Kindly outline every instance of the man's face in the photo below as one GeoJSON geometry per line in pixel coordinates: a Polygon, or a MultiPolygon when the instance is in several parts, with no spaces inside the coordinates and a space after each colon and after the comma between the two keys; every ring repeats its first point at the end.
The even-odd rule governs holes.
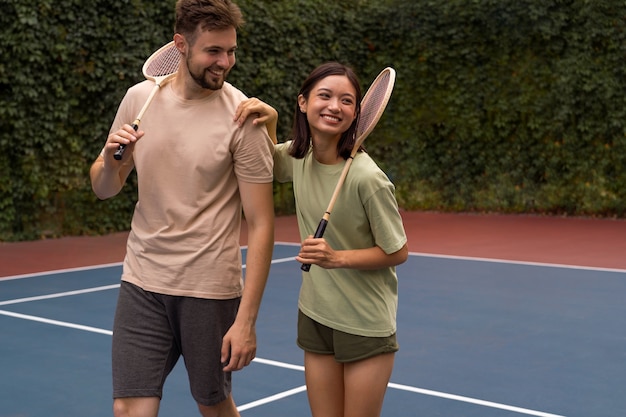
{"type": "Polygon", "coordinates": [[[235,52],[237,45],[237,36],[235,27],[217,31],[202,31],[198,36],[194,44],[189,49],[186,62],[190,75],[193,79],[201,88],[213,90],[219,90],[226,79],[228,74],[236,62],[235,56],[235,52]]]}

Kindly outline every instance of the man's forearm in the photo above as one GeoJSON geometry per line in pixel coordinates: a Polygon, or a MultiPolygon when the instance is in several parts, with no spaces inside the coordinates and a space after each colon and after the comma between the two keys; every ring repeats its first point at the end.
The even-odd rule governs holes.
{"type": "Polygon", "coordinates": [[[118,167],[111,167],[105,166],[105,162],[102,156],[99,156],[90,168],[90,176],[92,188],[97,197],[103,200],[114,196],[118,194],[122,188],[127,174],[121,179],[124,172],[122,164],[118,167]]]}
{"type": "Polygon", "coordinates": [[[253,226],[248,229],[248,247],[246,261],[246,269],[244,290],[238,315],[238,318],[253,325],[255,324],[268,277],[273,250],[273,245],[274,231],[273,222],[268,222],[262,226],[253,226]]]}

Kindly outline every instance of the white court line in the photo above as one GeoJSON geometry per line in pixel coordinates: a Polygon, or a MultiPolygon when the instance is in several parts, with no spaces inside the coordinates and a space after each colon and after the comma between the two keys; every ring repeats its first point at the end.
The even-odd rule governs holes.
{"type": "Polygon", "coordinates": [[[305,370],[304,366],[289,364],[287,363],[270,360],[258,358],[255,358],[254,361],[259,363],[277,367],[305,372],[303,371],[305,370]]]}
{"type": "Polygon", "coordinates": [[[271,261],[272,264],[284,263],[286,262],[295,261],[295,257],[288,257],[286,258],[281,258],[274,260],[271,261]]]}
{"type": "MultiPolygon", "coordinates": [[[[11,276],[4,277],[0,276],[0,282],[5,281],[37,277],[48,275],[74,272],[85,271],[104,268],[110,267],[121,266],[124,264],[121,262],[117,263],[103,264],[85,267],[81,267],[61,269],[55,270],[45,271],[34,273],[23,274],[11,276]]],[[[270,261],[273,264],[283,263],[295,260],[295,257],[289,257],[285,258],[281,258],[270,261]]],[[[246,268],[245,263],[241,268],[246,268]]]]}
{"type": "Polygon", "coordinates": [[[568,269],[585,270],[605,272],[611,272],[626,273],[626,269],[612,268],[596,267],[576,265],[561,264],[523,261],[478,257],[460,256],[428,253],[416,252],[411,252],[408,254],[415,256],[437,258],[448,259],[483,262],[507,264],[514,264],[532,266],[559,268],[568,269]]]}
{"type": "MultiPolygon", "coordinates": [[[[471,261],[507,264],[512,264],[569,269],[597,271],[604,272],[611,272],[626,273],[626,269],[615,268],[593,267],[588,266],[538,262],[522,261],[503,259],[451,255],[421,252],[408,252],[412,256],[471,261]]],[[[61,273],[90,270],[124,265],[122,262],[90,266],[46,271],[12,276],[0,277],[0,282],[4,281],[42,276],[61,273]]],[[[284,263],[285,262],[294,261],[296,257],[289,257],[272,260],[272,264],[284,263]]],[[[275,245],[294,246],[301,246],[297,243],[287,242],[275,242],[275,245]]],[[[242,250],[248,247],[242,246],[242,250]]]]}
{"type": "Polygon", "coordinates": [[[107,330],[93,327],[89,326],[80,325],[72,323],[55,320],[48,319],[36,316],[28,315],[2,310],[0,310],[0,315],[38,322],[53,325],[91,332],[96,333],[108,335],[112,335],[112,331],[107,330]]]}
{"type": "Polygon", "coordinates": [[[80,271],[85,271],[104,268],[109,267],[119,266],[123,265],[122,261],[117,263],[112,263],[81,267],[70,268],[54,270],[45,271],[34,273],[23,274],[11,276],[4,277],[0,276],[0,282],[12,280],[37,277],[54,274],[68,273],[80,271]]]}
{"type": "MultiPolygon", "coordinates": [[[[479,405],[492,408],[496,408],[539,417],[563,417],[565,416],[553,414],[487,401],[451,394],[435,391],[404,385],[389,383],[388,387],[394,389],[402,390],[411,392],[479,405]]],[[[28,315],[2,310],[0,310],[0,315],[43,323],[57,326],[70,328],[89,332],[103,334],[111,336],[113,331],[93,327],[28,315]]],[[[237,409],[241,411],[272,402],[302,392],[306,390],[306,386],[302,386],[293,389],[242,405],[237,409]]],[[[304,367],[297,365],[259,358],[256,358],[252,361],[262,364],[300,371],[304,371],[304,367]]]]}
{"type": "Polygon", "coordinates": [[[534,416],[545,417],[565,417],[565,416],[553,414],[502,404],[451,394],[403,385],[393,383],[389,383],[388,387],[401,390],[432,396],[458,401],[470,403],[487,407],[500,409],[534,416]]]}
{"type": "Polygon", "coordinates": [[[28,302],[33,301],[37,301],[46,299],[50,299],[68,296],[79,295],[94,292],[120,288],[120,284],[115,284],[113,285],[103,286],[99,287],[95,287],[87,289],[64,292],[46,295],[23,298],[4,301],[0,301],[0,306],[28,302]]]}
{"type": "Polygon", "coordinates": [[[301,386],[296,388],[276,394],[271,396],[248,403],[237,407],[237,411],[244,411],[248,409],[254,408],[265,404],[279,400],[298,393],[306,391],[306,386],[301,386]]]}

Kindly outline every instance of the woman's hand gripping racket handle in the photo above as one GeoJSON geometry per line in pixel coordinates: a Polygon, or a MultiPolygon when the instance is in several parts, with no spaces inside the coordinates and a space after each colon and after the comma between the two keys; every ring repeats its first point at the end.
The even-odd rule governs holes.
{"type": "MultiPolygon", "coordinates": [[[[315,233],[314,238],[322,238],[325,231],[332,211],[335,203],[339,195],[342,186],[345,181],[347,175],[352,162],[356,153],[360,147],[365,137],[359,137],[356,142],[350,157],[346,161],[340,177],[334,191],[326,211],[322,217],[321,221],[319,223],[315,233]]],[[[301,270],[307,272],[311,269],[311,264],[301,264],[301,270]]]]}
{"type": "MultiPolygon", "coordinates": [[[[136,132],[144,113],[149,106],[152,100],[163,84],[175,76],[178,70],[180,59],[180,53],[172,41],[163,46],[151,55],[146,61],[143,66],[142,71],[146,79],[154,81],[155,85],[151,91],[144,105],[132,125],[131,125],[136,132]]],[[[121,160],[126,149],[126,145],[120,144],[117,151],[113,154],[116,160],[121,160]]]]}
{"type": "MultiPolygon", "coordinates": [[[[328,223],[328,218],[330,214],[327,211],[319,223],[313,238],[319,238],[323,237],[326,227],[328,223]]],[[[301,266],[301,270],[307,272],[311,269],[311,264],[302,264],[301,266]]]]}

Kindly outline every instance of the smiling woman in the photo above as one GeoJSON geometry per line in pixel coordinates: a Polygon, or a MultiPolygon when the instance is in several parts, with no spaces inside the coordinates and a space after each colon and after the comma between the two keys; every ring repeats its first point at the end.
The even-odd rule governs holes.
{"type": "Polygon", "coordinates": [[[318,162],[329,165],[343,161],[342,156],[338,154],[336,150],[342,134],[347,131],[356,120],[358,108],[355,89],[346,76],[333,75],[323,79],[307,94],[300,94],[298,98],[299,110],[306,115],[311,134],[313,153],[318,162]]]}

